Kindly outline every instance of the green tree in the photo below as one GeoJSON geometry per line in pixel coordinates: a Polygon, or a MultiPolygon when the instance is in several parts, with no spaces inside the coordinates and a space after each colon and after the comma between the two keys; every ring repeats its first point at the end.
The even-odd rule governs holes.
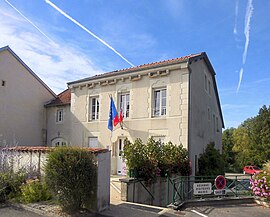
{"type": "Polygon", "coordinates": [[[239,168],[243,168],[244,165],[250,164],[254,165],[261,166],[270,158],[270,107],[266,108],[265,104],[259,111],[258,115],[252,118],[246,120],[233,132],[234,145],[233,149],[236,153],[236,163],[239,168]]]}
{"type": "Polygon", "coordinates": [[[222,154],[215,148],[215,144],[212,142],[209,144],[208,144],[203,154],[200,154],[200,156],[198,160],[199,170],[198,174],[195,175],[206,176],[213,176],[220,175],[224,174],[224,162],[222,154]]]}
{"type": "Polygon", "coordinates": [[[235,128],[230,128],[225,130],[224,130],[222,134],[222,152],[224,160],[225,166],[225,171],[230,172],[234,172],[235,170],[235,152],[233,151],[234,141],[233,137],[233,133],[235,130],[235,128]]]}

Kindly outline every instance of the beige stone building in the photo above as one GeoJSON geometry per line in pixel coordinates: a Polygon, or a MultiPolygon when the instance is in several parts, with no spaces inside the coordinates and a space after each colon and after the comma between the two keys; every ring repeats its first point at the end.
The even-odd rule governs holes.
{"type": "Polygon", "coordinates": [[[71,123],[70,119],[71,115],[70,108],[70,101],[71,94],[69,88],[61,93],[54,99],[45,105],[46,111],[46,123],[47,135],[46,144],[49,146],[53,146],[53,147],[57,146],[70,145],[70,129],[71,123]]]}
{"type": "Polygon", "coordinates": [[[201,53],[164,61],[147,64],[94,76],[68,83],[69,88],[56,96],[20,58],[8,47],[2,47],[0,51],[0,145],[7,144],[29,146],[38,146],[43,145],[50,146],[75,145],[83,147],[106,148],[111,149],[111,174],[125,174],[126,169],[120,155],[126,138],[132,141],[140,137],[145,143],[149,137],[166,142],[170,141],[176,144],[181,144],[188,150],[194,173],[197,168],[197,159],[209,142],[215,142],[217,148],[221,149],[221,136],[224,125],[215,77],[215,72],[206,54],[201,53]],[[122,110],[124,118],[122,129],[119,124],[111,132],[108,128],[108,121],[110,105],[110,95],[111,95],[118,111],[122,110]]]}
{"type": "Polygon", "coordinates": [[[70,137],[70,144],[88,147],[100,147],[112,150],[111,172],[114,174],[123,174],[126,172],[124,164],[120,156],[120,151],[123,149],[125,137],[133,142],[136,138],[141,138],[144,142],[150,137],[166,142],[170,141],[176,144],[182,144],[189,152],[189,156],[191,160],[193,169],[193,174],[197,169],[197,160],[200,153],[202,153],[207,144],[211,142],[215,142],[217,148],[221,150],[221,141],[222,129],[224,125],[215,77],[215,72],[205,52],[174,59],[147,64],[103,74],[68,83],[69,88],[71,92],[70,137]],[[122,109],[124,117],[123,129],[118,125],[114,128],[112,132],[107,128],[110,104],[110,96],[111,94],[118,110],[122,109]]]}
{"type": "Polygon", "coordinates": [[[52,90],[14,53],[8,46],[0,48],[0,146],[10,145],[33,146],[46,145],[46,113],[44,109],[44,104],[50,100],[54,99],[56,96],[52,90]]]}

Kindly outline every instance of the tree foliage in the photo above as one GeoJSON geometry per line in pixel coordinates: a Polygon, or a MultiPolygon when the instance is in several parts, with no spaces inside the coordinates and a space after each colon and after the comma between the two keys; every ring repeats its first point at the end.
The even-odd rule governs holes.
{"type": "Polygon", "coordinates": [[[134,176],[143,179],[149,183],[154,182],[157,176],[162,176],[174,174],[189,175],[191,169],[189,164],[188,153],[186,149],[184,149],[182,145],[175,145],[170,142],[166,144],[163,144],[159,141],[154,141],[151,137],[145,145],[141,139],[137,139],[132,143],[126,139],[124,149],[122,155],[126,162],[127,166],[129,170],[135,172],[134,176]]]}
{"type": "Polygon", "coordinates": [[[231,128],[224,130],[224,131],[222,135],[222,150],[225,166],[225,171],[232,172],[234,172],[235,171],[234,167],[235,161],[235,153],[233,150],[234,143],[233,138],[233,133],[235,130],[235,128],[231,128]]]}
{"type": "Polygon", "coordinates": [[[266,161],[270,159],[270,108],[264,105],[259,111],[258,115],[254,117],[249,118],[242,123],[238,128],[234,129],[232,133],[227,130],[223,131],[223,148],[224,158],[226,162],[232,163],[231,159],[232,158],[228,157],[231,153],[230,147],[233,146],[232,150],[234,153],[234,167],[240,170],[246,165],[253,165],[262,166],[266,161]]]}
{"type": "Polygon", "coordinates": [[[195,175],[206,176],[211,176],[220,175],[224,174],[224,162],[222,154],[215,148],[215,144],[213,142],[209,144],[208,144],[203,154],[200,154],[199,160],[198,158],[199,172],[195,175]]]}

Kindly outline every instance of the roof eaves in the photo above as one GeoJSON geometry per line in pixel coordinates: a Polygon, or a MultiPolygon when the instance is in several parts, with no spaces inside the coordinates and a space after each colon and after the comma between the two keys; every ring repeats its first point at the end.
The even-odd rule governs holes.
{"type": "Polygon", "coordinates": [[[44,105],[44,107],[48,108],[49,107],[60,106],[64,106],[72,104],[69,102],[67,103],[49,103],[44,105]]]}
{"type": "MultiPolygon", "coordinates": [[[[69,85],[70,85],[83,82],[91,81],[97,79],[109,77],[119,75],[129,74],[129,73],[151,69],[153,69],[165,66],[173,65],[181,63],[188,62],[191,57],[189,57],[189,58],[177,60],[173,62],[163,61],[165,62],[157,62],[156,65],[151,65],[152,63],[149,64],[149,66],[144,66],[144,65],[132,67],[131,68],[123,69],[105,73],[103,74],[97,75],[82,79],[66,83],[69,85]]],[[[198,54],[196,55],[198,56],[202,55],[200,54],[202,53],[198,54]]],[[[194,56],[196,56],[195,54],[194,56]]]]}

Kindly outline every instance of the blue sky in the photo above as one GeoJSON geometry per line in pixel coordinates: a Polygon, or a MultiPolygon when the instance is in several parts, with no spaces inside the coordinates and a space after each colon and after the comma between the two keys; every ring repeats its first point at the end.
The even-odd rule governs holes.
{"type": "Polygon", "coordinates": [[[67,82],[114,70],[130,67],[130,64],[136,65],[173,58],[204,51],[207,53],[216,72],[216,76],[226,128],[231,127],[236,127],[246,119],[256,115],[263,104],[270,105],[269,91],[270,87],[270,45],[269,41],[270,37],[270,0],[201,0],[150,0],[146,1],[124,0],[83,0],[79,1],[65,0],[29,0],[25,1],[17,0],[0,0],[0,47],[9,45],[32,70],[50,87],[57,93],[64,91],[67,82]],[[62,15],[59,10],[61,10],[73,18],[62,15]]]}

